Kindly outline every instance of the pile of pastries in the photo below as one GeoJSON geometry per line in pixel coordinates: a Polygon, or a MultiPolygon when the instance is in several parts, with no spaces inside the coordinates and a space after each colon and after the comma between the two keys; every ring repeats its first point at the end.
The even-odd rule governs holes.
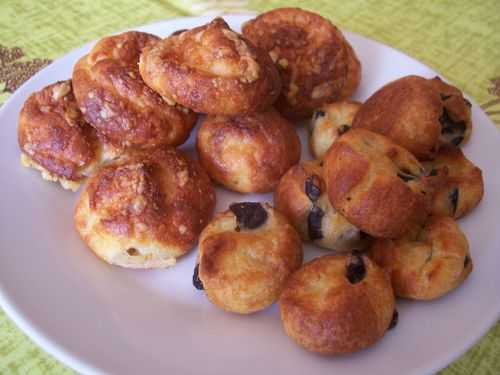
{"type": "Polygon", "coordinates": [[[484,191],[481,170],[465,157],[460,148],[472,136],[471,106],[458,89],[440,80],[408,75],[387,84],[362,103],[350,100],[361,80],[361,66],[354,50],[334,24],[319,15],[296,8],[279,8],[263,14],[243,24],[241,35],[232,30],[221,17],[192,30],[180,30],[164,39],[146,33],[133,31],[103,38],[74,67],[71,80],[54,83],[29,96],[20,114],[18,132],[22,165],[40,170],[43,178],[60,183],[66,189],[77,190],[84,181],[74,215],[75,227],[91,251],[110,264],[133,268],[162,268],[175,265],[177,259],[199,245],[192,281],[213,304],[229,312],[247,314],[262,310],[279,300],[282,323],[287,334],[306,350],[326,354],[351,353],[373,344],[398,322],[395,297],[427,301],[447,294],[462,283],[472,271],[473,264],[467,239],[456,222],[479,204],[484,191]],[[216,200],[214,185],[240,193],[275,192],[273,202],[233,202],[225,212],[213,213],[216,200]],[[309,146],[314,159],[300,162],[301,145],[294,122],[310,119],[309,146]],[[176,148],[187,140],[197,121],[196,148],[199,162],[176,148]],[[325,254],[303,265],[303,244],[305,240],[325,249],[325,254]]]}

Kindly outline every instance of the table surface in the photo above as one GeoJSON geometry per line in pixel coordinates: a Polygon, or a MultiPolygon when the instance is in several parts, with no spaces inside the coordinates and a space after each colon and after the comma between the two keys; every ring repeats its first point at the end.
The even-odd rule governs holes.
{"type": "MultiPolygon", "coordinates": [[[[330,18],[341,29],[353,31],[397,48],[430,66],[476,100],[500,129],[500,0],[415,1],[363,0],[350,1],[330,0],[300,0],[210,0],[202,1],[180,0],[139,0],[124,2],[117,0],[79,1],[71,2],[59,0],[42,1],[30,0],[3,0],[0,6],[0,105],[27,79],[44,66],[76,47],[110,33],[141,25],[174,17],[196,15],[204,13],[262,11],[282,6],[298,6],[310,9],[330,18]]],[[[0,310],[0,374],[68,374],[73,372],[30,341],[0,310]]],[[[440,375],[471,374],[500,374],[500,321],[473,347],[459,359],[440,372],[440,375]]]]}

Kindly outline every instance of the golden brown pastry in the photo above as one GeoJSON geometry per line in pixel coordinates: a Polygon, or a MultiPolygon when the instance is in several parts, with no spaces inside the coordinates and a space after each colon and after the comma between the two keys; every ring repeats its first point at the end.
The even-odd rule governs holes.
{"type": "Polygon", "coordinates": [[[317,14],[297,8],[278,8],[262,14],[244,24],[242,29],[244,35],[258,47],[268,52],[273,60],[277,64],[283,83],[282,93],[275,105],[278,110],[288,118],[297,119],[302,119],[310,117],[315,109],[328,102],[350,97],[359,84],[361,67],[359,62],[352,48],[344,38],[342,34],[331,22],[317,14]]]}
{"type": "Polygon", "coordinates": [[[435,215],[446,215],[457,219],[466,215],[480,203],[484,193],[484,186],[481,169],[476,166],[466,158],[460,149],[454,146],[447,145],[441,149],[434,160],[425,163],[425,167],[431,176],[435,175],[438,180],[435,185],[430,212],[435,215]]]}
{"type": "Polygon", "coordinates": [[[169,102],[178,103],[197,112],[215,114],[234,115],[264,110],[275,101],[281,89],[281,82],[278,73],[269,56],[240,35],[230,29],[222,18],[216,18],[210,23],[169,37],[144,49],[140,61],[140,71],[143,78],[148,85],[163,96],[169,102]]]}
{"type": "Polygon", "coordinates": [[[231,190],[239,192],[268,192],[273,190],[278,183],[280,178],[291,166],[299,161],[301,149],[300,141],[293,125],[279,115],[277,111],[273,109],[268,111],[232,117],[222,116],[207,116],[199,128],[197,135],[197,148],[200,161],[213,180],[231,190]]]}
{"type": "Polygon", "coordinates": [[[471,108],[471,103],[465,98],[460,90],[453,86],[446,83],[437,76],[433,79],[428,80],[429,84],[439,93],[443,106],[443,111],[439,119],[441,126],[441,135],[440,139],[442,144],[448,144],[460,146],[466,143],[470,138],[472,131],[471,108]]]}
{"type": "Polygon", "coordinates": [[[199,243],[199,255],[193,278],[194,285],[199,289],[204,289],[210,301],[224,310],[244,314],[255,312],[266,308],[277,300],[286,280],[292,272],[299,268],[302,263],[302,245],[299,236],[283,215],[266,203],[245,202],[232,204],[227,211],[218,213],[202,232],[199,243]]]}
{"type": "Polygon", "coordinates": [[[330,103],[324,105],[319,109],[314,112],[310,126],[310,133],[309,144],[312,155],[318,159],[322,158],[328,149],[338,137],[350,129],[352,125],[353,119],[360,107],[362,103],[344,100],[330,103]]]}
{"type": "Polygon", "coordinates": [[[442,296],[459,286],[468,276],[471,272],[473,267],[467,240],[457,224],[451,217],[432,217],[425,225],[416,227],[402,238],[396,240],[378,239],[370,250],[370,255],[375,262],[384,268],[391,274],[392,284],[395,294],[400,297],[421,300],[428,300],[437,298],[442,296]]]}
{"type": "Polygon", "coordinates": [[[311,241],[320,246],[342,252],[365,248],[365,239],[358,228],[351,224],[338,212],[332,207],[329,201],[325,183],[322,177],[323,169],[319,160],[312,160],[303,162],[292,167],[281,179],[274,193],[274,206],[287,217],[298,232],[304,241],[311,241]]]}
{"type": "Polygon", "coordinates": [[[443,113],[443,105],[439,93],[429,84],[427,79],[416,76],[406,76],[387,84],[370,96],[358,111],[352,124],[353,128],[364,128],[385,135],[414,154],[418,159],[430,159],[435,155],[440,145],[441,125],[439,120],[443,113]]]}
{"type": "Polygon", "coordinates": [[[387,238],[396,238],[400,236],[415,224],[425,219],[428,206],[428,187],[425,181],[423,167],[413,155],[405,149],[397,145],[388,138],[365,129],[352,129],[340,137],[330,148],[324,158],[324,177],[327,184],[328,194],[331,204],[351,223],[372,236],[387,238]]]}
{"type": "Polygon", "coordinates": [[[307,263],[290,277],[280,297],[280,306],[281,316],[285,331],[299,345],[310,351],[330,355],[351,353],[367,347],[378,341],[393,324],[390,323],[397,318],[394,295],[388,275],[366,256],[355,253],[354,255],[322,256],[307,263]]]}
{"type": "Polygon", "coordinates": [[[153,150],[131,152],[102,167],[91,179],[81,195],[75,211],[75,221],[76,227],[82,238],[92,251],[106,262],[124,267],[137,268],[160,268],[174,265],[178,257],[186,253],[196,244],[199,234],[210,219],[215,205],[215,193],[209,178],[197,162],[189,159],[180,152],[168,147],[161,147],[153,150]]]}
{"type": "Polygon", "coordinates": [[[179,145],[185,142],[195,124],[197,115],[186,109],[179,106],[170,105],[144,83],[139,73],[138,64],[141,51],[147,46],[157,43],[160,38],[146,33],[131,31],[101,39],[90,52],[79,60],[73,69],[73,83],[76,99],[85,118],[99,133],[101,138],[119,148],[145,149],[162,145],[179,145]]]}
{"type": "Polygon", "coordinates": [[[40,170],[44,179],[58,182],[66,189],[77,190],[83,180],[95,170],[102,158],[106,158],[94,130],[85,121],[78,107],[73,94],[71,79],[50,85],[31,95],[24,104],[19,116],[18,135],[18,140],[21,151],[21,161],[24,166],[40,170]]]}

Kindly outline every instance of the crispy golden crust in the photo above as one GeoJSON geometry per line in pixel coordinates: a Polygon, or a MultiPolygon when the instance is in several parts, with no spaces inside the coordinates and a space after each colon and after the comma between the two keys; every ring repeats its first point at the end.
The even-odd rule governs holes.
{"type": "Polygon", "coordinates": [[[96,128],[104,140],[120,148],[149,148],[161,145],[180,145],[187,139],[196,121],[197,115],[184,108],[170,105],[144,83],[139,73],[138,64],[140,53],[147,46],[157,43],[159,38],[153,35],[140,32],[128,32],[101,39],[93,48],[89,54],[82,57],[75,66],[73,72],[73,82],[76,99],[87,121],[96,128]]]}
{"type": "Polygon", "coordinates": [[[443,215],[450,216],[456,219],[464,216],[474,209],[482,199],[484,192],[484,184],[481,170],[465,157],[461,150],[457,147],[448,145],[441,149],[434,160],[425,163],[426,169],[438,175],[434,178],[438,179],[432,200],[431,209],[431,213],[435,215],[443,215]]]}
{"type": "Polygon", "coordinates": [[[240,192],[268,192],[273,190],[278,183],[281,176],[293,165],[299,161],[301,149],[300,141],[293,125],[279,115],[277,111],[272,109],[268,111],[233,117],[219,116],[206,116],[197,134],[197,148],[200,161],[213,180],[232,190],[240,192]]]}
{"type": "Polygon", "coordinates": [[[99,159],[99,143],[94,130],[85,121],[76,103],[72,88],[71,81],[67,80],[50,85],[30,96],[24,104],[19,116],[18,133],[18,140],[22,153],[22,159],[23,165],[41,170],[44,178],[55,181],[59,181],[64,187],[76,190],[83,179],[91,173],[97,166],[99,159]]]}
{"type": "Polygon", "coordinates": [[[244,36],[251,40],[254,44],[268,52],[273,60],[277,64],[283,83],[283,91],[275,105],[280,112],[287,117],[295,119],[302,119],[311,116],[314,109],[330,101],[346,98],[351,95],[360,82],[360,65],[352,49],[339,30],[328,20],[316,14],[297,8],[280,8],[261,14],[256,18],[245,23],[242,28],[244,36]]]}
{"type": "Polygon", "coordinates": [[[440,142],[441,126],[439,119],[443,112],[443,106],[438,92],[431,87],[426,79],[416,76],[407,76],[396,80],[384,86],[373,94],[360,108],[353,121],[353,128],[364,128],[384,135],[390,138],[395,142],[407,149],[420,159],[431,159],[438,150],[440,142]]]}
{"type": "Polygon", "coordinates": [[[274,206],[287,217],[298,232],[304,241],[312,241],[319,246],[343,252],[365,247],[365,241],[361,240],[360,230],[350,223],[332,207],[328,199],[325,182],[322,177],[323,171],[319,161],[313,160],[303,162],[292,167],[281,179],[274,193],[274,206]]]}
{"type": "Polygon", "coordinates": [[[388,138],[364,129],[352,129],[340,137],[329,149],[324,159],[324,175],[327,185],[329,199],[333,206],[343,214],[347,220],[372,236],[387,238],[397,238],[414,225],[425,218],[428,204],[427,186],[423,177],[424,169],[414,156],[406,150],[394,143],[388,138]]]}
{"type": "Polygon", "coordinates": [[[302,245],[299,236],[284,216],[267,204],[262,204],[267,214],[267,220],[255,229],[246,229],[239,226],[235,214],[230,210],[217,214],[202,232],[199,244],[199,277],[210,301],[219,307],[227,311],[246,314],[264,309],[276,301],[288,276],[302,265],[302,245]]]}
{"type": "Polygon", "coordinates": [[[108,263],[131,268],[156,268],[169,266],[175,264],[175,259],[184,254],[194,246],[200,233],[211,217],[215,203],[215,193],[208,177],[196,161],[191,160],[175,149],[165,147],[149,151],[133,152],[104,166],[90,180],[80,197],[75,213],[75,224],[82,238],[97,255],[108,263]]]}
{"type": "Polygon", "coordinates": [[[338,137],[350,129],[354,118],[361,105],[359,102],[345,100],[326,104],[314,112],[310,125],[310,131],[309,144],[311,152],[315,158],[319,159],[323,157],[329,148],[335,141],[338,137]]]}
{"type": "Polygon", "coordinates": [[[433,217],[422,227],[416,228],[401,239],[393,240],[376,240],[370,251],[370,255],[374,261],[387,270],[391,275],[393,289],[397,296],[407,298],[421,300],[429,300],[443,296],[460,285],[472,271],[473,266],[466,237],[452,218],[448,217],[433,217]]]}
{"type": "Polygon", "coordinates": [[[264,110],[275,101],[281,90],[281,82],[277,71],[269,56],[240,35],[231,30],[222,18],[217,18],[207,24],[169,37],[144,49],[140,61],[140,71],[143,78],[148,85],[168,100],[185,106],[197,112],[215,114],[234,115],[264,110]]]}
{"type": "Polygon", "coordinates": [[[310,351],[328,355],[349,353],[363,349],[373,344],[381,338],[389,327],[394,311],[395,303],[390,281],[386,273],[365,256],[360,257],[364,266],[365,274],[361,281],[352,284],[347,276],[349,264],[352,260],[350,256],[323,256],[307,263],[290,277],[280,297],[280,308],[282,320],[286,333],[300,345],[310,351]]]}
{"type": "Polygon", "coordinates": [[[442,128],[440,140],[442,144],[451,144],[457,146],[465,145],[470,138],[472,131],[471,108],[471,103],[465,99],[461,91],[455,87],[446,83],[436,76],[436,77],[427,81],[439,94],[444,107],[444,110],[439,120],[442,128]]]}

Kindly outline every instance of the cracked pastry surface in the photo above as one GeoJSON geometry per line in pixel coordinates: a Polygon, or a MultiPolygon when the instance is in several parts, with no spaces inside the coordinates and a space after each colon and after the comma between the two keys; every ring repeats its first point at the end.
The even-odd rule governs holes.
{"type": "Polygon", "coordinates": [[[93,128],[85,121],[79,109],[74,96],[71,80],[67,80],[52,84],[33,94],[26,100],[20,113],[18,127],[18,141],[21,151],[21,162],[24,167],[31,167],[40,170],[44,179],[58,182],[66,189],[77,190],[83,180],[96,169],[102,158],[105,158],[102,148],[93,128]]]}
{"type": "Polygon", "coordinates": [[[284,216],[267,203],[244,202],[232,204],[228,210],[217,214],[202,232],[199,243],[198,263],[196,270],[201,285],[210,301],[219,307],[227,311],[246,314],[264,309],[277,300],[286,280],[292,272],[299,268],[302,263],[302,245],[299,235],[284,216]]]}
{"type": "Polygon", "coordinates": [[[437,216],[431,218],[425,225],[416,227],[402,238],[395,240],[376,240],[370,251],[370,255],[374,261],[390,273],[394,291],[397,296],[411,299],[428,300],[441,297],[456,288],[466,279],[473,269],[473,265],[469,249],[468,241],[456,222],[450,217],[442,217],[437,216]]]}
{"type": "Polygon", "coordinates": [[[144,149],[164,145],[178,146],[186,141],[196,121],[197,115],[187,109],[180,106],[170,105],[159,95],[146,85],[139,73],[138,63],[141,52],[148,46],[156,44],[160,39],[153,35],[141,32],[132,31],[103,38],[93,47],[91,51],[77,62],[73,70],[73,82],[76,99],[85,118],[97,131],[104,141],[122,149],[144,149]]]}
{"type": "Polygon", "coordinates": [[[148,151],[131,152],[105,165],[90,179],[79,199],[75,212],[75,225],[84,242],[102,259],[111,264],[133,268],[160,268],[174,265],[178,257],[186,253],[196,244],[199,234],[211,217],[215,204],[215,193],[208,176],[196,161],[190,159],[180,152],[172,148],[164,147],[148,151]]]}
{"type": "Polygon", "coordinates": [[[337,211],[331,205],[329,201],[325,183],[323,179],[323,169],[319,160],[311,160],[297,164],[288,170],[286,174],[282,177],[274,193],[274,199],[275,207],[287,217],[305,241],[311,241],[322,247],[332,249],[338,252],[344,252],[364,248],[366,244],[360,230],[350,223],[337,211]]]}
{"type": "Polygon", "coordinates": [[[394,295],[388,275],[366,256],[356,253],[349,255],[332,255],[316,258],[307,263],[290,277],[279,300],[282,323],[286,332],[297,344],[310,351],[328,355],[346,354],[360,350],[376,343],[392,325],[395,303],[394,295]]]}
{"type": "Polygon", "coordinates": [[[213,180],[233,191],[242,192],[268,192],[274,189],[282,175],[293,165],[299,161],[301,150],[300,140],[293,125],[283,118],[275,109],[269,111],[231,117],[227,116],[214,116],[210,115],[205,118],[198,131],[196,145],[200,161],[213,180]]]}
{"type": "Polygon", "coordinates": [[[273,104],[281,90],[281,79],[270,57],[251,42],[232,30],[222,18],[216,18],[208,24],[173,35],[145,49],[140,58],[140,72],[145,82],[167,100],[173,103],[178,103],[197,112],[212,114],[234,115],[265,110],[273,104]]]}
{"type": "Polygon", "coordinates": [[[424,177],[424,168],[412,154],[386,137],[364,129],[352,129],[340,137],[330,148],[324,158],[324,175],[331,204],[350,222],[365,232],[375,237],[396,238],[400,236],[415,224],[426,218],[430,196],[429,187],[424,177]]]}
{"type": "Polygon", "coordinates": [[[282,94],[274,106],[286,117],[294,119],[303,119],[311,116],[313,110],[328,102],[349,97],[359,85],[361,66],[352,48],[340,32],[331,22],[317,14],[297,8],[280,8],[262,14],[244,24],[242,28],[244,36],[269,54],[278,67],[283,83],[282,94]]]}

